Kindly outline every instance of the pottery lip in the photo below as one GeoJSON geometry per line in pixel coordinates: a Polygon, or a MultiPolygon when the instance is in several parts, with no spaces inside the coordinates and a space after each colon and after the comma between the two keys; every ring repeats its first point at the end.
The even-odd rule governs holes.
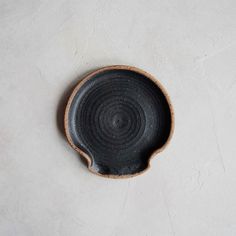
{"type": "Polygon", "coordinates": [[[75,87],[68,100],[65,111],[64,118],[64,127],[67,140],[71,147],[79,153],[87,162],[89,171],[97,175],[108,178],[119,179],[134,177],[138,175],[142,174],[147,171],[151,167],[150,163],[154,156],[164,150],[170,142],[174,132],[174,110],[169,96],[167,92],[160,82],[153,76],[147,72],[143,70],[133,66],[123,65],[109,65],[111,66],[106,66],[95,70],[89,73],[81,79],[75,87]],[[124,175],[102,174],[96,171],[92,167],[92,159],[80,148],[75,145],[70,134],[68,121],[69,117],[69,111],[74,97],[80,89],[82,85],[94,76],[102,72],[108,71],[110,70],[126,70],[138,73],[153,81],[161,91],[163,93],[169,107],[170,113],[170,129],[168,137],[164,144],[153,152],[148,159],[147,167],[137,173],[124,175]]]}

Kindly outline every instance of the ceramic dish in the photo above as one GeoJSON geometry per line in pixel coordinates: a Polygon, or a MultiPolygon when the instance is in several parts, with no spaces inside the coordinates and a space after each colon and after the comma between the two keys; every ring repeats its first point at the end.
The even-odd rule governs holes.
{"type": "Polygon", "coordinates": [[[67,138],[71,146],[83,156],[87,160],[89,170],[99,175],[116,178],[129,177],[139,174],[146,170],[150,165],[150,159],[157,153],[164,149],[171,137],[173,132],[173,112],[171,104],[167,94],[158,81],[149,74],[137,68],[126,66],[109,66],[92,72],[79,82],[70,96],[65,113],[65,129],[67,138]]]}

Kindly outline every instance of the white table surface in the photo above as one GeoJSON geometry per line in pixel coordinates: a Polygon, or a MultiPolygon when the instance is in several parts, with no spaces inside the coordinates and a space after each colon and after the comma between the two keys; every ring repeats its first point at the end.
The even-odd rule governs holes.
{"type": "Polygon", "coordinates": [[[0,212],[0,236],[60,235],[65,236],[164,236],[168,235],[183,236],[236,236],[236,231],[236,43],[236,0],[179,0],[161,1],[127,0],[123,1],[59,0],[44,1],[32,0],[0,0],[0,212]],[[85,73],[99,67],[113,64],[126,64],[142,68],[157,77],[169,93],[175,109],[176,123],[174,136],[168,148],[152,160],[150,170],[143,175],[131,179],[115,180],[99,177],[88,172],[78,156],[67,143],[60,131],[64,93],[85,73]]]}

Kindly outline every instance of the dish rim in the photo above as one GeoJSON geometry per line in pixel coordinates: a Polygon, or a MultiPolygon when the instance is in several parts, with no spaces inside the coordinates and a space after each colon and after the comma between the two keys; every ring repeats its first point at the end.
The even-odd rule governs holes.
{"type": "Polygon", "coordinates": [[[174,119],[174,112],[173,107],[168,94],[166,90],[160,82],[153,76],[147,72],[143,70],[133,66],[123,65],[112,65],[108,66],[102,67],[91,72],[84,76],[77,84],[69,97],[66,107],[64,117],[64,126],[66,138],[71,147],[81,155],[86,161],[88,170],[94,174],[107,178],[122,179],[134,177],[140,175],[149,170],[151,166],[150,162],[156,155],[164,150],[170,142],[173,135],[175,122],[174,119]],[[152,80],[159,88],[164,95],[169,107],[170,111],[170,116],[171,120],[170,125],[170,132],[168,137],[166,141],[163,146],[154,150],[148,159],[148,163],[146,168],[136,173],[132,174],[123,175],[103,174],[95,171],[92,167],[92,161],[89,155],[85,153],[85,152],[75,145],[70,134],[69,127],[69,111],[71,107],[72,102],[75,96],[85,82],[92,78],[98,74],[105,71],[109,71],[110,70],[126,70],[137,73],[142,75],[146,78],[152,80]]]}

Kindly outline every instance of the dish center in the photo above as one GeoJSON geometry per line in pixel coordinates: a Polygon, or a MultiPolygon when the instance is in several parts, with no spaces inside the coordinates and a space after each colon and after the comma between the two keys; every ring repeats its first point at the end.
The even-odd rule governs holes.
{"type": "Polygon", "coordinates": [[[126,114],[119,112],[121,113],[118,113],[114,114],[111,120],[113,122],[111,122],[114,129],[123,129],[126,125],[127,127],[128,122],[128,118],[126,114]]]}

